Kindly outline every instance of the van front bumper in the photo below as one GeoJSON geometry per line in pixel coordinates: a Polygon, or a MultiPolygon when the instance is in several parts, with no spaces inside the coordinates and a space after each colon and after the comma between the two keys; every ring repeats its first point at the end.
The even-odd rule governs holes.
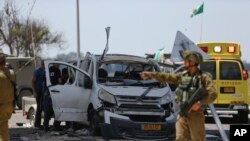
{"type": "Polygon", "coordinates": [[[118,139],[122,138],[127,139],[140,139],[147,140],[145,139],[152,140],[164,140],[169,139],[174,137],[175,129],[175,123],[176,119],[177,118],[173,117],[169,119],[165,122],[137,122],[130,120],[127,116],[123,116],[119,115],[109,112],[105,111],[104,113],[105,117],[105,122],[100,125],[101,127],[102,135],[104,139],[118,139]],[[105,115],[109,114],[108,115],[108,116],[105,115]]]}

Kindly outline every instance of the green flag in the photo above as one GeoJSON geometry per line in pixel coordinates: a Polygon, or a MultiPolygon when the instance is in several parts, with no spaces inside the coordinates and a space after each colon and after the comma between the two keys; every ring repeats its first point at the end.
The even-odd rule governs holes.
{"type": "Polygon", "coordinates": [[[204,3],[202,3],[202,4],[194,9],[191,14],[191,18],[196,15],[203,13],[204,5],[204,3]]]}
{"type": "Polygon", "coordinates": [[[158,61],[157,62],[161,61],[161,58],[164,52],[164,48],[161,48],[157,50],[154,56],[154,60],[158,61]]]}

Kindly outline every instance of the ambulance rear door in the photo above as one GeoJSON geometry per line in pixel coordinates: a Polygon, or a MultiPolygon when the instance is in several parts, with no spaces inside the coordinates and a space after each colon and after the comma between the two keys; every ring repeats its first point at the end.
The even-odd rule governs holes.
{"type": "Polygon", "coordinates": [[[248,97],[247,80],[243,74],[244,74],[244,69],[242,64],[239,60],[233,59],[222,59],[217,61],[217,66],[219,70],[218,69],[217,74],[218,82],[217,80],[218,96],[218,103],[223,104],[223,103],[237,105],[247,104],[248,102],[248,97]]]}

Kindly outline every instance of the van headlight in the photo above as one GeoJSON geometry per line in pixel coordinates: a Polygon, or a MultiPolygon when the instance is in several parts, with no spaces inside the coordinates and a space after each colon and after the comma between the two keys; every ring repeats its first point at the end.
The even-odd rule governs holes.
{"type": "Polygon", "coordinates": [[[171,94],[169,93],[165,94],[161,99],[161,104],[163,104],[170,103],[172,100],[171,94]]]}
{"type": "Polygon", "coordinates": [[[116,101],[115,96],[106,91],[102,89],[99,91],[99,98],[104,101],[112,104],[116,104],[116,101]]]}

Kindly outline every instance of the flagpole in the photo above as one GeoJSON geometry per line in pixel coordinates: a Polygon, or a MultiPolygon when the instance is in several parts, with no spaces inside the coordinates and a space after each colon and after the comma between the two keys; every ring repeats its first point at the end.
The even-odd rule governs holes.
{"type": "Polygon", "coordinates": [[[200,29],[201,27],[200,32],[200,43],[202,41],[202,37],[203,25],[203,15],[202,13],[201,20],[201,25],[200,29]]]}
{"type": "Polygon", "coordinates": [[[203,17],[204,11],[203,13],[204,6],[204,2],[202,3],[202,7],[201,20],[201,28],[200,39],[200,43],[202,41],[202,37],[203,23],[203,17]]]}
{"type": "Polygon", "coordinates": [[[201,14],[202,14],[201,17],[202,15],[201,19],[200,32],[200,43],[202,40],[202,36],[203,32],[202,34],[203,30],[203,16],[204,2],[203,3],[192,11],[191,18],[196,15],[201,14]]]}
{"type": "Polygon", "coordinates": [[[79,0],[76,0],[76,10],[77,16],[76,14],[77,18],[77,23],[76,21],[77,25],[77,59],[80,59],[80,27],[79,12],[79,0]]]}

